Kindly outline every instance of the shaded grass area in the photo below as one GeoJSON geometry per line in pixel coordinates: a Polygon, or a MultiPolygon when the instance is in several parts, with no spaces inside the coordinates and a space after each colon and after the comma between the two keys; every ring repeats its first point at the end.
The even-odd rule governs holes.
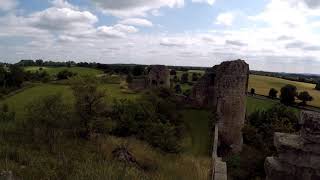
{"type": "Polygon", "coordinates": [[[208,156],[209,152],[209,122],[210,114],[211,114],[209,110],[186,109],[181,112],[183,115],[183,120],[185,121],[187,128],[188,133],[190,136],[190,145],[186,148],[188,153],[189,152],[194,155],[199,156],[208,156]]]}
{"type": "Polygon", "coordinates": [[[77,73],[79,75],[91,75],[95,76],[101,74],[103,74],[103,71],[91,68],[81,67],[47,67],[29,66],[30,67],[25,67],[24,70],[27,71],[35,72],[36,71],[46,71],[51,75],[55,75],[59,73],[60,71],[65,70],[72,71],[70,72],[77,73]],[[39,69],[42,68],[42,70],[39,69]]]}
{"type": "Polygon", "coordinates": [[[320,107],[320,91],[318,91],[314,89],[316,85],[314,84],[301,82],[286,80],[278,78],[265,76],[255,75],[250,75],[249,82],[249,87],[248,89],[254,88],[256,93],[259,94],[264,95],[268,95],[270,88],[274,88],[278,90],[278,97],[280,94],[280,89],[284,86],[288,84],[291,84],[297,87],[298,92],[304,91],[308,91],[310,95],[314,98],[314,100],[310,102],[307,103],[314,106],[320,107]]]}

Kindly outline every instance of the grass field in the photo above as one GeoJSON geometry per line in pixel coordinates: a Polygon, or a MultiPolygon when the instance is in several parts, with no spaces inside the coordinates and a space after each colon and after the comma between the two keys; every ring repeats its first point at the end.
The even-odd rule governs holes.
{"type": "Polygon", "coordinates": [[[292,84],[292,85],[296,86],[299,92],[304,91],[308,91],[310,95],[314,98],[314,100],[310,102],[307,103],[314,106],[320,107],[320,91],[315,90],[315,84],[292,81],[272,77],[255,75],[250,75],[249,82],[249,87],[248,89],[254,88],[256,93],[259,94],[264,95],[268,95],[270,88],[274,88],[278,90],[278,95],[280,95],[280,89],[284,86],[288,84],[292,84]]]}
{"type": "MultiPolygon", "coordinates": [[[[61,93],[66,101],[71,103],[72,102],[74,97],[73,96],[72,92],[69,86],[63,85],[46,84],[42,84],[25,90],[19,93],[4,100],[2,103],[7,103],[16,113],[17,118],[19,119],[23,118],[25,110],[25,106],[31,102],[33,100],[42,96],[44,96],[52,94],[61,93]]],[[[136,94],[129,94],[121,92],[120,86],[117,84],[104,84],[100,86],[106,91],[107,95],[107,102],[113,103],[112,102],[114,97],[119,99],[121,98],[132,99],[136,98],[140,95],[136,94]]]]}
{"type": "MultiPolygon", "coordinates": [[[[79,75],[96,75],[103,74],[103,71],[91,68],[81,67],[69,67],[71,68],[65,67],[42,67],[41,66],[42,70],[46,71],[51,75],[55,75],[61,71],[64,70],[68,70],[79,75]]],[[[30,72],[40,71],[40,67],[36,66],[31,66],[27,67],[24,67],[25,71],[32,71],[30,72]]]]}

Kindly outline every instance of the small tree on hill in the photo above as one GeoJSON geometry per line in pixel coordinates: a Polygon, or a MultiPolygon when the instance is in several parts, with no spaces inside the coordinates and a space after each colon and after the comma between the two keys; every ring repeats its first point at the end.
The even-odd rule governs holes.
{"type": "Polygon", "coordinates": [[[280,99],[281,103],[286,104],[284,105],[289,105],[294,103],[295,102],[295,98],[297,95],[297,88],[293,85],[288,84],[288,85],[285,86],[281,88],[281,92],[280,99]]]}
{"type": "Polygon", "coordinates": [[[175,77],[176,73],[176,70],[172,69],[170,72],[170,75],[174,75],[175,77]]]}
{"type": "Polygon", "coordinates": [[[133,80],[133,76],[129,73],[126,78],[126,82],[129,83],[131,83],[133,80]]]}
{"type": "Polygon", "coordinates": [[[197,73],[192,73],[192,81],[198,81],[199,77],[197,73]]]}
{"type": "Polygon", "coordinates": [[[67,79],[71,77],[76,75],[77,74],[67,70],[64,70],[60,71],[57,75],[57,79],[60,80],[67,79]]]}
{"type": "Polygon", "coordinates": [[[306,105],[307,100],[308,101],[312,101],[313,99],[313,98],[307,91],[303,91],[302,93],[301,91],[297,97],[298,99],[302,101],[302,105],[306,105]]]}
{"type": "Polygon", "coordinates": [[[255,89],[253,88],[251,88],[250,93],[251,95],[255,95],[255,89]]]}
{"type": "Polygon", "coordinates": [[[86,138],[90,138],[93,133],[99,132],[103,132],[108,130],[108,124],[107,120],[109,120],[107,112],[107,105],[105,101],[106,95],[104,91],[98,88],[98,81],[95,77],[85,76],[83,77],[78,77],[73,80],[71,86],[75,99],[75,104],[74,104],[77,115],[79,117],[82,130],[82,135],[86,138]]]}
{"type": "Polygon", "coordinates": [[[181,77],[181,83],[183,83],[183,84],[188,82],[189,78],[188,80],[189,74],[187,73],[183,73],[181,77]]]}
{"type": "Polygon", "coordinates": [[[315,88],[316,90],[320,90],[320,82],[319,80],[315,88]]]}
{"type": "Polygon", "coordinates": [[[175,75],[173,79],[173,80],[175,83],[179,82],[179,79],[177,75],[175,75]]]}
{"type": "Polygon", "coordinates": [[[269,97],[272,98],[276,98],[277,96],[278,91],[276,89],[272,88],[271,88],[269,92],[269,97]]]}

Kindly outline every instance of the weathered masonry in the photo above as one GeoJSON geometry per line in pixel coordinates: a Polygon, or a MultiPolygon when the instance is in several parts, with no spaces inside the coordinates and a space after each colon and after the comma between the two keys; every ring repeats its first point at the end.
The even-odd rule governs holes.
{"type": "Polygon", "coordinates": [[[168,68],[166,66],[162,65],[152,65],[151,67],[150,65],[150,70],[147,76],[147,81],[148,87],[159,87],[170,88],[170,72],[168,68]]]}
{"type": "Polygon", "coordinates": [[[313,112],[303,111],[300,117],[301,130],[299,134],[275,133],[274,138],[274,144],[277,150],[278,155],[273,157],[267,157],[265,161],[265,169],[267,177],[267,180],[320,180],[320,113],[313,112]]]}
{"type": "Polygon", "coordinates": [[[213,107],[216,117],[216,123],[218,123],[219,129],[219,143],[225,145],[230,148],[232,152],[240,152],[242,147],[242,133],[241,131],[244,124],[246,109],[246,94],[248,86],[249,70],[249,65],[242,60],[237,60],[235,61],[227,61],[215,66],[207,71],[206,73],[193,88],[191,97],[194,104],[201,107],[213,107]]]}

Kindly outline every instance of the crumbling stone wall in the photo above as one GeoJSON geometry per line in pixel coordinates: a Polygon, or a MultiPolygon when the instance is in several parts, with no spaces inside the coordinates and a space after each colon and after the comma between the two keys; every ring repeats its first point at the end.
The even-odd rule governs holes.
{"type": "Polygon", "coordinates": [[[150,65],[150,70],[147,76],[147,79],[148,87],[161,87],[170,88],[170,74],[169,70],[166,66],[162,65],[152,65],[151,67],[150,65]]]}
{"type": "Polygon", "coordinates": [[[267,157],[265,161],[265,169],[267,177],[267,180],[316,180],[320,179],[320,113],[313,112],[303,111],[300,117],[301,130],[299,134],[275,133],[274,138],[274,144],[277,150],[278,155],[273,157],[267,157]]]}
{"type": "Polygon", "coordinates": [[[146,81],[145,77],[141,77],[143,78],[135,78],[132,80],[133,81],[129,83],[128,86],[131,90],[137,91],[141,91],[145,89],[146,87],[146,81]]]}
{"type": "Polygon", "coordinates": [[[244,124],[246,109],[246,94],[248,86],[249,70],[249,65],[242,60],[238,60],[234,61],[227,61],[215,66],[206,72],[206,73],[197,83],[193,88],[191,98],[195,105],[201,106],[212,107],[216,115],[216,119],[219,126],[219,141],[224,145],[230,147],[232,152],[237,152],[241,151],[242,143],[242,134],[241,130],[244,124]]]}

